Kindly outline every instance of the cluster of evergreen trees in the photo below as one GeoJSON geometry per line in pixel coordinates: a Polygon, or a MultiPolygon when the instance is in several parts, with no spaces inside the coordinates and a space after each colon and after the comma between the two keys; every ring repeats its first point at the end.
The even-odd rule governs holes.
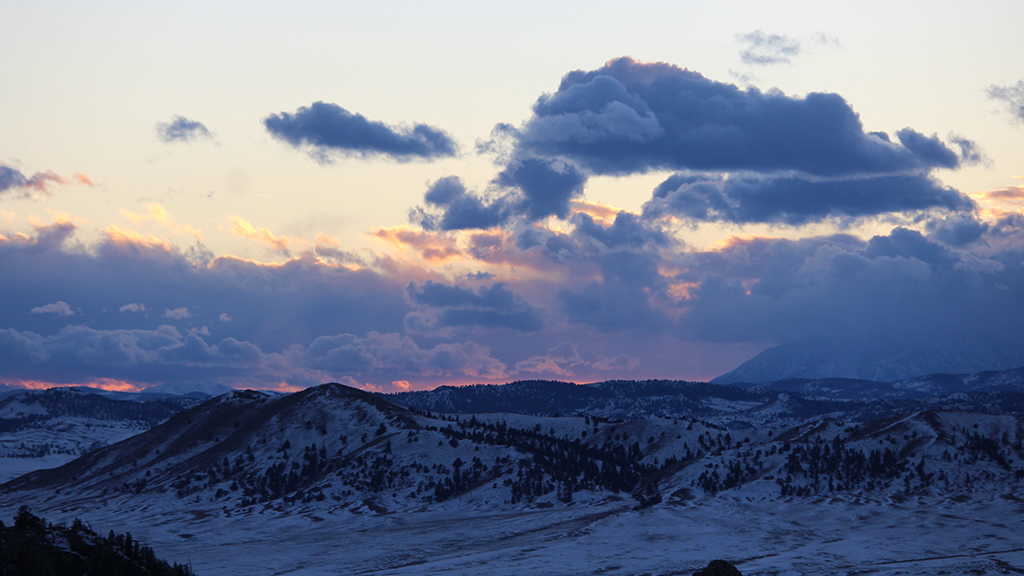
{"type": "Polygon", "coordinates": [[[44,519],[34,515],[27,507],[22,506],[15,516],[13,526],[7,527],[0,521],[0,575],[37,576],[195,576],[189,566],[169,563],[158,558],[150,547],[142,545],[129,534],[115,534],[112,530],[107,537],[100,536],[79,520],[75,520],[70,528],[46,523],[44,519]]]}
{"type": "Polygon", "coordinates": [[[455,442],[467,440],[480,444],[511,447],[530,456],[516,462],[516,476],[505,481],[511,492],[510,502],[515,503],[557,491],[558,498],[565,502],[571,501],[573,493],[579,490],[605,489],[614,492],[631,492],[644,477],[655,472],[658,468],[641,462],[644,455],[638,442],[627,445],[608,440],[600,445],[586,445],[579,439],[570,439],[556,436],[553,429],[545,435],[538,426],[531,430],[511,427],[504,422],[492,423],[481,422],[474,418],[458,421],[456,426],[449,425],[436,430],[455,442]]]}

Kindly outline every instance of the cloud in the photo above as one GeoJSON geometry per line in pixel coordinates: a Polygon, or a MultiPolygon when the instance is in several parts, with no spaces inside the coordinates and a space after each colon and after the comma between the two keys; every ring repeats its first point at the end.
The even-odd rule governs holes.
{"type": "Polygon", "coordinates": [[[31,309],[31,313],[36,314],[54,314],[60,316],[70,316],[75,314],[74,312],[66,302],[62,301],[58,301],[53,303],[31,309]]]}
{"type": "Polygon", "coordinates": [[[393,127],[377,121],[372,121],[360,114],[354,114],[335,104],[320,101],[297,110],[294,114],[285,112],[270,115],[263,120],[264,127],[276,138],[298,148],[307,147],[318,161],[327,163],[335,154],[365,156],[384,155],[400,160],[408,160],[414,158],[429,159],[456,156],[458,146],[447,133],[440,129],[424,124],[415,124],[410,127],[393,127]]]}
{"type": "Polygon", "coordinates": [[[665,232],[646,223],[637,215],[621,210],[609,226],[604,226],[596,222],[589,214],[583,213],[576,214],[573,219],[576,226],[575,230],[577,234],[595,239],[608,248],[615,248],[625,246],[639,247],[649,244],[657,246],[668,246],[675,243],[665,232]]]}
{"type": "Polygon", "coordinates": [[[519,295],[509,290],[504,283],[497,283],[474,290],[458,286],[438,283],[429,280],[421,285],[411,281],[406,288],[406,293],[411,303],[420,309],[405,316],[404,324],[408,332],[425,334],[448,333],[455,328],[480,328],[495,329],[502,328],[523,332],[537,332],[545,327],[540,312],[519,295]]]}
{"type": "Polygon", "coordinates": [[[477,194],[468,191],[457,176],[448,176],[440,179],[431,184],[425,194],[424,199],[428,207],[434,207],[441,210],[441,214],[431,214],[421,208],[415,208],[410,211],[410,221],[420,225],[426,230],[440,230],[445,231],[469,229],[487,229],[504,224],[512,215],[513,205],[506,197],[500,197],[488,202],[477,194]]]}
{"type": "MultiPolygon", "coordinates": [[[[403,317],[413,310],[404,293],[408,278],[394,278],[369,268],[352,269],[324,262],[309,254],[277,265],[226,256],[198,255],[161,243],[150,243],[133,237],[104,235],[97,243],[85,247],[73,240],[76,227],[67,222],[36,229],[34,236],[0,241],[0,270],[19,270],[0,282],[0,328],[51,336],[54,328],[52,315],[25,313],[42,303],[75,302],[75,317],[97,330],[153,330],[156,319],[188,302],[189,321],[195,326],[206,326],[219,340],[228,337],[251,343],[269,354],[282,354],[295,345],[306,347],[319,336],[337,334],[340,326],[353,333],[395,333],[403,330],[403,317]],[[155,315],[121,313],[120,308],[128,303],[138,303],[139,295],[145,295],[145,309],[160,311],[155,315]]],[[[292,375],[276,376],[301,381],[301,371],[292,375]]]]}
{"type": "Polygon", "coordinates": [[[586,176],[575,167],[560,161],[537,158],[527,158],[515,162],[506,167],[496,178],[496,182],[500,185],[521,190],[522,196],[516,210],[525,214],[528,221],[532,222],[551,216],[564,219],[568,216],[570,200],[582,195],[586,176]]]}
{"type": "Polygon", "coordinates": [[[595,258],[601,274],[601,279],[592,281],[579,289],[563,289],[558,292],[556,300],[573,323],[590,326],[603,333],[611,333],[629,330],[658,333],[671,329],[672,320],[664,311],[659,309],[658,300],[667,296],[668,284],[659,270],[660,257],[649,252],[631,251],[609,251],[595,258]]]}
{"type": "Polygon", "coordinates": [[[652,218],[670,215],[694,221],[721,221],[735,223],[768,223],[802,225],[834,218],[867,218],[885,214],[922,211],[936,209],[951,211],[971,211],[977,206],[969,197],[926,176],[882,176],[846,179],[812,180],[794,177],[784,178],[725,178],[677,174],[668,178],[656,188],[650,201],[644,205],[644,217],[652,218]]]}
{"type": "Polygon", "coordinates": [[[997,86],[993,85],[988,87],[987,92],[990,99],[995,100],[1003,104],[1010,115],[1018,122],[1024,122],[1024,80],[1020,80],[1015,85],[1007,86],[997,86]]]}
{"type": "Polygon", "coordinates": [[[53,184],[62,185],[77,184],[91,187],[95,185],[89,177],[82,173],[75,174],[70,177],[64,177],[52,171],[38,172],[27,178],[21,171],[0,163],[0,196],[7,194],[15,194],[19,198],[30,198],[34,195],[50,195],[49,185],[53,184]]]}
{"type": "Polygon", "coordinates": [[[910,146],[897,144],[875,134],[865,134],[858,115],[839,94],[813,93],[801,98],[713,81],[697,73],[664,63],[643,63],[621,57],[592,72],[574,71],[566,75],[555,93],[541,96],[533,106],[534,115],[519,130],[514,129],[516,157],[561,157],[594,174],[627,174],[659,169],[710,171],[798,172],[819,176],[877,175],[926,171],[935,167],[955,167],[950,151],[906,132],[910,146]]]}
{"type": "Polygon", "coordinates": [[[570,368],[585,363],[578,350],[578,343],[564,341],[553,347],[548,349],[546,354],[542,356],[535,356],[514,364],[517,371],[549,373],[565,377],[575,376],[570,368]]]}
{"type": "Polygon", "coordinates": [[[173,309],[169,309],[165,310],[164,317],[179,320],[191,317],[191,314],[188,309],[184,307],[173,309]]]}
{"type": "Polygon", "coordinates": [[[284,256],[290,256],[292,245],[305,245],[305,241],[301,239],[275,235],[272,231],[266,228],[258,228],[246,219],[236,215],[229,215],[224,220],[230,225],[229,230],[233,235],[253,241],[263,245],[268,249],[284,256]]]}
{"type": "Polygon", "coordinates": [[[119,312],[131,312],[135,313],[148,311],[145,305],[140,303],[130,303],[120,307],[119,312]]]}
{"type": "Polygon", "coordinates": [[[738,35],[736,39],[747,46],[740,53],[740,58],[743,63],[752,66],[761,66],[783,63],[790,64],[792,59],[819,46],[839,47],[839,40],[827,34],[819,33],[802,42],[787,35],[770,34],[757,30],[746,34],[738,35]]]}
{"type": "Polygon", "coordinates": [[[782,63],[791,63],[791,58],[798,56],[801,52],[801,45],[799,41],[786,35],[768,34],[758,30],[736,37],[747,46],[740,52],[740,58],[746,65],[768,65],[782,63]]]}
{"type": "Polygon", "coordinates": [[[424,197],[427,206],[441,212],[432,213],[420,207],[410,211],[410,220],[428,230],[486,229],[504,225],[516,216],[521,216],[530,223],[552,216],[564,219],[569,215],[571,202],[582,195],[586,176],[575,167],[557,160],[534,158],[528,158],[512,162],[499,173],[493,183],[505,192],[488,200],[476,193],[468,191],[458,177],[451,176],[443,178],[431,184],[424,197]]]}
{"type": "Polygon", "coordinates": [[[233,320],[231,316],[226,313],[221,313],[217,319],[221,322],[230,322],[233,320]]]}
{"type": "MultiPolygon", "coordinates": [[[[739,239],[720,249],[691,253],[692,262],[681,279],[693,283],[678,325],[680,338],[724,342],[784,342],[813,336],[844,337],[876,336],[903,342],[944,342],[951,345],[959,338],[979,337],[1001,339],[1007,347],[1024,345],[1013,319],[1024,313],[1024,262],[1020,242],[1010,249],[985,255],[966,253],[935,242],[914,230],[899,228],[865,241],[844,235],[796,240],[759,238],[739,239]]],[[[989,230],[981,238],[993,239],[996,233],[989,230]]]]}
{"type": "Polygon", "coordinates": [[[599,356],[599,359],[591,364],[595,368],[599,370],[634,370],[640,363],[640,359],[636,357],[626,354],[620,354],[612,358],[604,356],[599,356]]]}
{"type": "Polygon", "coordinates": [[[191,225],[178,223],[163,206],[156,202],[151,202],[146,204],[146,213],[134,213],[125,209],[120,210],[120,214],[135,225],[150,221],[154,222],[175,234],[186,233],[194,236],[197,241],[202,240],[202,235],[201,230],[194,228],[191,225]]]}
{"type": "Polygon", "coordinates": [[[430,231],[425,232],[401,227],[382,228],[372,232],[373,236],[403,250],[410,248],[417,250],[424,260],[432,262],[441,262],[463,256],[462,251],[457,247],[453,238],[430,231]]]}
{"type": "Polygon", "coordinates": [[[387,375],[406,374],[429,376],[457,374],[483,378],[499,378],[505,375],[505,365],[490,356],[490,349],[470,341],[463,343],[440,344],[428,349],[421,348],[412,338],[395,333],[383,334],[372,332],[362,338],[349,334],[317,338],[309,347],[306,356],[308,364],[313,367],[335,373],[371,376],[377,374],[387,375]]]}
{"type": "Polygon", "coordinates": [[[170,122],[156,124],[156,130],[158,139],[164,143],[184,142],[186,143],[213,138],[212,134],[205,125],[200,122],[183,117],[179,115],[174,115],[170,122]]]}

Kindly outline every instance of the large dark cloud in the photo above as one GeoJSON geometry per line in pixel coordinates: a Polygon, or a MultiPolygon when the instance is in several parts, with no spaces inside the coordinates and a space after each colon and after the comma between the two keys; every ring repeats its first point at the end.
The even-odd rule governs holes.
{"type": "Polygon", "coordinates": [[[657,169],[720,171],[748,170],[761,172],[794,171],[821,176],[906,173],[959,165],[959,157],[941,143],[908,129],[900,131],[901,146],[875,134],[865,133],[859,118],[847,102],[837,94],[813,93],[801,98],[713,81],[699,74],[664,63],[641,63],[622,57],[593,72],[575,71],[566,75],[555,93],[541,97],[534,105],[534,114],[516,134],[519,156],[565,157],[595,174],[625,174],[657,169]]]}
{"type": "MultiPolygon", "coordinates": [[[[505,226],[521,221],[535,222],[551,216],[567,219],[571,200],[581,196],[588,177],[595,175],[623,175],[664,168],[683,171],[694,176],[674,176],[659,187],[643,216],[678,215],[692,220],[801,225],[829,218],[856,219],[909,211],[973,209],[974,203],[964,195],[935,181],[928,173],[937,168],[953,169],[987,160],[978,144],[961,136],[949,135],[956,152],[935,135],[927,136],[907,127],[895,132],[896,140],[881,132],[866,133],[857,114],[838,94],[812,93],[802,98],[709,80],[697,73],[664,63],[641,63],[622,57],[595,71],[574,71],[565,76],[556,92],[538,98],[532,116],[520,128],[500,123],[481,150],[497,152],[503,165],[488,196],[467,190],[455,176],[436,181],[425,194],[426,206],[413,209],[410,220],[432,230],[456,230],[505,226]],[[721,172],[738,172],[726,181],[721,172]]],[[[790,39],[755,33],[745,39],[755,46],[799,53],[799,43],[790,39]]]]}
{"type": "Polygon", "coordinates": [[[694,284],[679,325],[683,337],[708,341],[767,341],[782,342],[813,336],[844,337],[882,337],[906,343],[942,342],[955,343],[958,338],[1002,339],[1023,344],[1016,320],[1024,311],[1024,266],[1020,246],[985,257],[955,250],[929,240],[916,231],[896,227],[890,234],[873,237],[866,242],[847,236],[797,240],[759,239],[737,242],[725,249],[692,254],[694,262],[684,278],[694,284]]]}
{"type": "Polygon", "coordinates": [[[87,382],[106,377],[147,384],[179,379],[212,380],[255,386],[272,386],[284,381],[304,386],[346,377],[386,384],[394,379],[418,379],[436,377],[501,377],[505,366],[486,347],[471,341],[422,344],[402,334],[404,316],[414,311],[428,309],[442,312],[439,320],[446,325],[487,328],[504,326],[534,331],[543,326],[538,310],[500,283],[474,291],[454,286],[444,286],[458,296],[452,301],[438,300],[438,285],[425,283],[412,299],[406,293],[406,281],[364,267],[357,270],[322,263],[309,254],[275,266],[231,257],[210,258],[202,249],[186,252],[111,236],[88,249],[72,242],[75,225],[64,223],[38,229],[31,240],[0,240],[0,270],[12,271],[0,286],[0,380],[38,380],[56,382],[87,382]],[[36,313],[32,311],[73,310],[73,315],[36,313]],[[341,360],[358,352],[365,362],[341,360]]]}
{"type": "Polygon", "coordinates": [[[926,176],[914,175],[865,177],[852,179],[810,180],[802,178],[729,178],[683,175],[672,175],[655,189],[652,199],[644,207],[644,216],[653,218],[668,214],[696,221],[722,221],[736,223],[776,223],[800,225],[832,218],[859,218],[891,213],[920,211],[938,208],[953,211],[970,211],[976,206],[969,197],[926,176]]]}
{"type": "Polygon", "coordinates": [[[183,252],[109,237],[87,251],[69,241],[76,229],[70,223],[41,228],[29,242],[0,242],[0,270],[12,271],[0,285],[0,297],[6,304],[0,308],[0,327],[51,335],[67,323],[59,316],[28,313],[31,309],[61,300],[77,311],[73,321],[99,329],[151,329],[168,321],[163,312],[186,307],[190,315],[173,323],[182,330],[207,326],[217,338],[232,337],[254,343],[264,351],[275,352],[294,344],[307,345],[318,336],[343,332],[400,331],[404,314],[410,310],[403,296],[403,283],[367,269],[354,270],[318,263],[314,257],[297,258],[280,265],[265,265],[230,257],[210,258],[200,250],[183,252]],[[146,311],[123,315],[121,307],[136,303],[146,311]],[[221,314],[227,314],[233,321],[220,322],[221,314]]]}
{"type": "Polygon", "coordinates": [[[405,316],[405,326],[408,331],[416,333],[435,333],[453,328],[503,328],[524,332],[537,332],[545,327],[540,311],[532,306],[521,296],[512,291],[503,283],[496,283],[489,287],[485,286],[476,290],[428,281],[422,284],[410,282],[406,289],[406,293],[411,302],[422,309],[405,316]]]}
{"type": "Polygon", "coordinates": [[[580,289],[563,289],[558,293],[557,301],[572,322],[591,326],[602,332],[617,332],[625,330],[636,330],[642,332],[661,332],[669,329],[673,323],[658,306],[660,299],[664,305],[668,283],[658,270],[659,258],[650,252],[610,251],[597,256],[597,263],[602,278],[590,282],[580,289]]]}
{"type": "Polygon", "coordinates": [[[212,134],[203,123],[177,115],[169,122],[156,124],[156,130],[158,139],[165,143],[184,142],[192,142],[198,140],[213,138],[212,134]]]}
{"type": "Polygon", "coordinates": [[[310,146],[319,160],[328,162],[333,153],[364,155],[386,155],[398,159],[450,157],[456,155],[458,146],[447,133],[440,129],[424,124],[416,124],[410,127],[392,127],[378,121],[372,121],[360,114],[354,114],[335,104],[320,101],[299,109],[294,113],[272,114],[263,120],[264,126],[275,137],[295,147],[310,146]]]}

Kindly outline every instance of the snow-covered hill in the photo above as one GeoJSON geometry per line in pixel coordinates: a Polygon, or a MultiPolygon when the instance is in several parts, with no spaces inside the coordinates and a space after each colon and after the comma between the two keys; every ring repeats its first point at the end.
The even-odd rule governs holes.
{"type": "MultiPolygon", "coordinates": [[[[1024,420],[1018,415],[922,410],[859,423],[836,414],[789,424],[733,426],[702,418],[662,417],[620,420],[593,415],[545,416],[499,413],[453,416],[412,410],[359,390],[332,384],[281,397],[245,390],[221,396],[179,413],[159,426],[54,469],[35,472],[0,486],[0,511],[28,503],[46,516],[110,519],[145,537],[162,555],[191,557],[199,574],[255,573],[496,574],[687,573],[720,556],[737,561],[745,574],[892,574],[960,573],[1014,564],[1015,515],[1024,512],[1024,420]]],[[[796,397],[779,392],[770,403],[755,403],[747,412],[792,413],[796,397]]]]}
{"type": "Polygon", "coordinates": [[[189,406],[196,404],[200,399],[192,397],[164,395],[118,400],[89,388],[54,388],[49,390],[31,391],[20,390],[0,400],[0,483],[34,470],[59,466],[95,448],[115,443],[150,428],[189,406]]]}

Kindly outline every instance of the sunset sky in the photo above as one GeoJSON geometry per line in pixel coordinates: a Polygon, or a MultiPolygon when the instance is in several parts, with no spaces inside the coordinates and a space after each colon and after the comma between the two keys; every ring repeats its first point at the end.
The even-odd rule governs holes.
{"type": "Polygon", "coordinates": [[[17,387],[81,383],[129,390],[170,381],[220,382],[238,387],[293,389],[334,381],[381,391],[536,378],[578,381],[661,378],[707,380],[728,371],[770,346],[807,337],[880,336],[911,343],[977,338],[1024,339],[1024,2],[603,2],[99,2],[4,2],[0,9],[0,382],[17,387]]]}

